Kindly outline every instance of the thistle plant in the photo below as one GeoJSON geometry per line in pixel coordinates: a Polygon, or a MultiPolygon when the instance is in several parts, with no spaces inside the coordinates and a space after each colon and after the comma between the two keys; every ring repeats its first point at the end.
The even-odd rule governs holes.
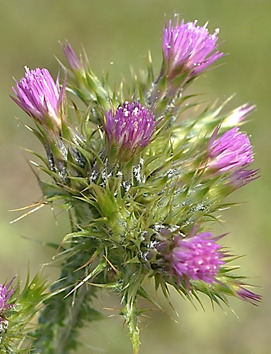
{"type": "MultiPolygon", "coordinates": [[[[78,331],[84,324],[105,317],[95,307],[95,299],[103,288],[118,295],[120,299],[120,315],[124,317],[129,332],[134,354],[139,353],[139,318],[145,310],[139,306],[141,297],[156,305],[149,292],[147,284],[153,284],[169,301],[171,288],[189,300],[200,300],[199,293],[205,294],[212,303],[229,305],[228,297],[233,296],[256,305],[261,297],[248,289],[244,276],[236,274],[237,266],[231,263],[236,259],[228,249],[226,235],[213,235],[212,228],[222,210],[232,205],[225,200],[231,193],[258,177],[258,170],[252,168],[253,152],[249,138],[240,128],[255,107],[248,103],[228,112],[225,104],[204,106],[198,102],[196,94],[186,93],[187,86],[224,55],[218,48],[218,29],[211,35],[206,26],[201,27],[195,23],[175,20],[164,27],[161,47],[163,55],[160,73],[155,77],[150,54],[148,58],[146,74],[132,78],[132,85],[121,83],[118,89],[111,90],[107,78],[99,79],[92,70],[86,55],[77,56],[68,41],[62,47],[67,64],[61,64],[63,80],[58,76],[55,81],[47,69],[26,69],[25,77],[15,84],[13,100],[34,120],[31,130],[44,146],[46,157],[34,153],[38,160],[33,166],[49,176],[49,180],[36,175],[43,194],[43,204],[54,204],[66,210],[71,224],[71,230],[57,247],[55,259],[60,266],[60,276],[51,287],[50,295],[44,299],[38,322],[29,335],[32,340],[31,353],[68,353],[79,346],[78,331]]],[[[1,311],[9,310],[5,302],[13,292],[7,288],[1,311]]]]}

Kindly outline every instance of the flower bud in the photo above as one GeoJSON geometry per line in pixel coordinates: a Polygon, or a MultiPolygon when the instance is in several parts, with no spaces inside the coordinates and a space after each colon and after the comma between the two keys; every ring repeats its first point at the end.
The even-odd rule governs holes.
{"type": "Polygon", "coordinates": [[[238,288],[236,291],[237,296],[242,300],[250,303],[256,306],[258,302],[262,301],[261,300],[261,296],[248,290],[241,286],[238,286],[238,288]]]}
{"type": "Polygon", "coordinates": [[[72,70],[76,72],[80,72],[84,70],[84,67],[81,61],[77,56],[68,41],[66,41],[66,42],[63,46],[62,44],[62,49],[66,59],[71,69],[72,70]]]}
{"type": "Polygon", "coordinates": [[[230,113],[223,122],[223,127],[230,127],[235,126],[239,124],[244,121],[247,117],[249,115],[254,111],[256,107],[255,105],[245,104],[243,105],[238,107],[232,111],[230,113]]]}

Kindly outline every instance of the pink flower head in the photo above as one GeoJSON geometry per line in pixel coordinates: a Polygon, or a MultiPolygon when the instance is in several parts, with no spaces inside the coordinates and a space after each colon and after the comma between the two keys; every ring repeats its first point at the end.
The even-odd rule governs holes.
{"type": "Polygon", "coordinates": [[[215,140],[211,138],[208,149],[208,153],[209,161],[208,166],[212,168],[216,169],[222,173],[235,170],[241,168],[243,169],[253,162],[253,154],[252,147],[249,140],[248,136],[244,133],[240,132],[238,127],[235,127],[223,134],[222,136],[215,140]]]}
{"type": "Polygon", "coordinates": [[[217,35],[219,31],[218,28],[213,34],[209,34],[207,28],[207,24],[202,27],[196,25],[198,21],[185,23],[182,19],[181,24],[169,22],[168,26],[164,28],[163,33],[162,47],[165,61],[167,61],[169,73],[176,70],[180,73],[188,71],[191,77],[199,74],[215,61],[224,55],[217,50],[217,35]]]}
{"type": "Polygon", "coordinates": [[[223,255],[220,251],[221,246],[217,244],[213,238],[211,233],[201,233],[195,236],[187,238],[175,237],[175,246],[168,257],[171,262],[171,267],[178,278],[185,277],[189,279],[200,280],[210,283],[213,283],[218,273],[220,266],[224,264],[224,261],[222,261],[223,255]]]}
{"type": "Polygon", "coordinates": [[[14,290],[15,289],[11,288],[12,281],[13,283],[14,278],[6,285],[0,284],[0,323],[2,319],[2,315],[4,311],[9,309],[14,306],[12,304],[8,304],[8,302],[10,298],[14,292],[14,290]]]}
{"type": "Polygon", "coordinates": [[[11,97],[26,113],[41,123],[45,123],[49,119],[60,128],[61,124],[60,109],[64,98],[65,84],[60,90],[58,79],[55,83],[47,69],[41,69],[29,70],[26,66],[25,71],[25,77],[22,78],[19,83],[17,82],[16,88],[12,88],[17,97],[18,98],[11,97]]]}
{"type": "Polygon", "coordinates": [[[142,148],[148,144],[154,131],[155,126],[154,115],[152,112],[137,102],[129,103],[127,100],[123,105],[118,108],[115,113],[113,109],[112,109],[106,113],[105,117],[106,119],[104,126],[105,131],[108,138],[111,143],[115,143],[121,151],[130,151],[132,154],[138,148],[142,148]]]}

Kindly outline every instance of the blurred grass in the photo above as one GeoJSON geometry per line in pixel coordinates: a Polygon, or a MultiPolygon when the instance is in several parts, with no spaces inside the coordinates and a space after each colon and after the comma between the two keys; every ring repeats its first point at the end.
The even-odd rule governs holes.
{"type": "MultiPolygon", "coordinates": [[[[225,225],[217,228],[217,233],[231,232],[225,241],[233,249],[235,254],[247,254],[241,261],[242,272],[250,276],[252,282],[260,287],[259,292],[264,295],[263,304],[258,308],[233,300],[232,304],[239,317],[239,321],[229,310],[227,317],[219,308],[213,312],[210,304],[206,304],[206,313],[201,310],[195,311],[191,305],[173,294],[173,304],[179,314],[177,325],[169,317],[177,318],[170,309],[165,313],[151,311],[147,313],[151,318],[142,321],[142,353],[203,354],[231,353],[246,354],[266,354],[270,352],[271,304],[269,298],[271,287],[269,271],[271,264],[270,250],[271,242],[270,201],[271,197],[270,184],[270,130],[271,26],[270,22],[271,2],[267,0],[230,0],[226,1],[212,0],[139,0],[135,2],[126,0],[108,0],[94,1],[72,0],[68,1],[0,0],[0,73],[1,77],[0,94],[1,119],[0,142],[1,171],[0,176],[0,193],[1,282],[18,273],[25,278],[29,261],[32,275],[42,262],[48,262],[53,252],[36,241],[28,241],[21,235],[40,241],[47,240],[59,242],[69,226],[66,217],[61,213],[55,216],[48,207],[14,224],[8,223],[20,213],[9,213],[8,210],[24,206],[40,199],[41,195],[34,176],[26,161],[30,157],[18,147],[22,146],[34,150],[40,150],[39,142],[13,117],[18,116],[25,124],[30,121],[8,97],[14,84],[12,77],[20,79],[24,72],[23,67],[46,67],[56,76],[59,67],[54,56],[63,59],[58,41],[68,39],[76,50],[80,50],[82,43],[89,56],[93,68],[98,74],[109,71],[112,83],[130,75],[130,65],[136,69],[143,67],[146,53],[151,50],[155,67],[158,73],[161,60],[161,33],[165,20],[177,12],[188,21],[198,19],[199,25],[209,21],[209,31],[220,28],[221,50],[229,54],[219,62],[223,64],[199,79],[192,88],[198,92],[207,93],[206,100],[211,100],[217,97],[222,101],[233,93],[237,95],[228,107],[233,107],[249,101],[257,104],[258,109],[245,128],[251,135],[251,139],[255,146],[255,167],[261,167],[261,178],[236,193],[231,199],[238,201],[242,200],[243,204],[224,214],[225,225]]],[[[120,354],[130,353],[130,346],[126,328],[122,329],[122,320],[118,318],[116,310],[105,313],[115,316],[84,329],[81,336],[86,348],[81,348],[78,353],[99,353],[120,354]]],[[[115,308],[120,306],[112,295],[103,294],[97,305],[115,308]]]]}

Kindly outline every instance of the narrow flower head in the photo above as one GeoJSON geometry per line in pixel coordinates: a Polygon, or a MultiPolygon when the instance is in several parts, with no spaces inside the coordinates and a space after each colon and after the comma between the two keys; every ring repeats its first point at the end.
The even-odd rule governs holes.
{"type": "Polygon", "coordinates": [[[171,262],[171,267],[178,278],[185,277],[189,279],[200,280],[210,283],[213,283],[218,273],[220,266],[224,264],[222,252],[219,251],[221,246],[217,244],[213,238],[211,233],[201,233],[197,235],[189,238],[183,238],[179,237],[175,238],[175,246],[168,257],[171,262]]]}
{"type": "Polygon", "coordinates": [[[217,50],[217,42],[218,38],[217,35],[219,31],[218,29],[212,34],[209,33],[207,29],[207,24],[202,27],[196,25],[198,21],[185,23],[182,19],[181,24],[169,22],[168,26],[164,28],[163,33],[162,47],[165,60],[168,64],[169,68],[169,72],[176,70],[180,73],[185,71],[189,71],[191,76],[197,75],[219,58],[224,55],[217,50]]]}
{"type": "Polygon", "coordinates": [[[62,45],[62,49],[68,63],[70,67],[73,71],[79,71],[85,70],[81,61],[77,56],[68,41],[66,41],[66,43],[62,45]]]}
{"type": "Polygon", "coordinates": [[[214,168],[223,173],[229,171],[233,171],[240,168],[244,168],[253,162],[253,154],[252,147],[249,140],[248,136],[244,133],[240,132],[238,127],[235,127],[223,134],[222,136],[215,140],[211,138],[208,149],[209,150],[208,154],[209,160],[208,167],[214,168]]]}
{"type": "Polygon", "coordinates": [[[239,188],[251,182],[259,177],[259,170],[257,169],[253,169],[247,170],[243,168],[242,168],[235,171],[231,174],[230,179],[231,184],[237,188],[239,188]]]}
{"type": "Polygon", "coordinates": [[[133,153],[138,148],[142,148],[148,144],[154,131],[155,125],[154,114],[149,110],[137,102],[130,103],[127,101],[114,112],[113,109],[107,112],[105,116],[106,120],[104,126],[104,128],[110,143],[115,143],[121,150],[133,153]]]}
{"type": "Polygon", "coordinates": [[[11,288],[12,281],[13,283],[14,278],[6,285],[0,284],[0,322],[3,320],[2,315],[4,311],[9,309],[14,306],[12,304],[8,304],[8,302],[10,298],[14,292],[14,290],[15,289],[11,288]]]}
{"type": "Polygon", "coordinates": [[[261,296],[248,290],[241,286],[240,285],[236,291],[237,296],[242,300],[250,303],[256,306],[261,300],[261,296]]]}
{"type": "Polygon", "coordinates": [[[65,85],[60,89],[58,81],[55,83],[47,69],[40,69],[30,70],[26,67],[25,77],[22,78],[19,83],[17,82],[16,88],[12,88],[17,97],[18,98],[11,97],[26,113],[41,123],[45,123],[48,119],[54,124],[61,125],[60,109],[64,97],[65,85]]]}
{"type": "Polygon", "coordinates": [[[246,119],[248,115],[249,115],[254,111],[256,107],[255,105],[245,104],[239,107],[238,107],[232,111],[230,113],[223,122],[223,126],[229,126],[229,127],[238,125],[240,123],[246,119]]]}

